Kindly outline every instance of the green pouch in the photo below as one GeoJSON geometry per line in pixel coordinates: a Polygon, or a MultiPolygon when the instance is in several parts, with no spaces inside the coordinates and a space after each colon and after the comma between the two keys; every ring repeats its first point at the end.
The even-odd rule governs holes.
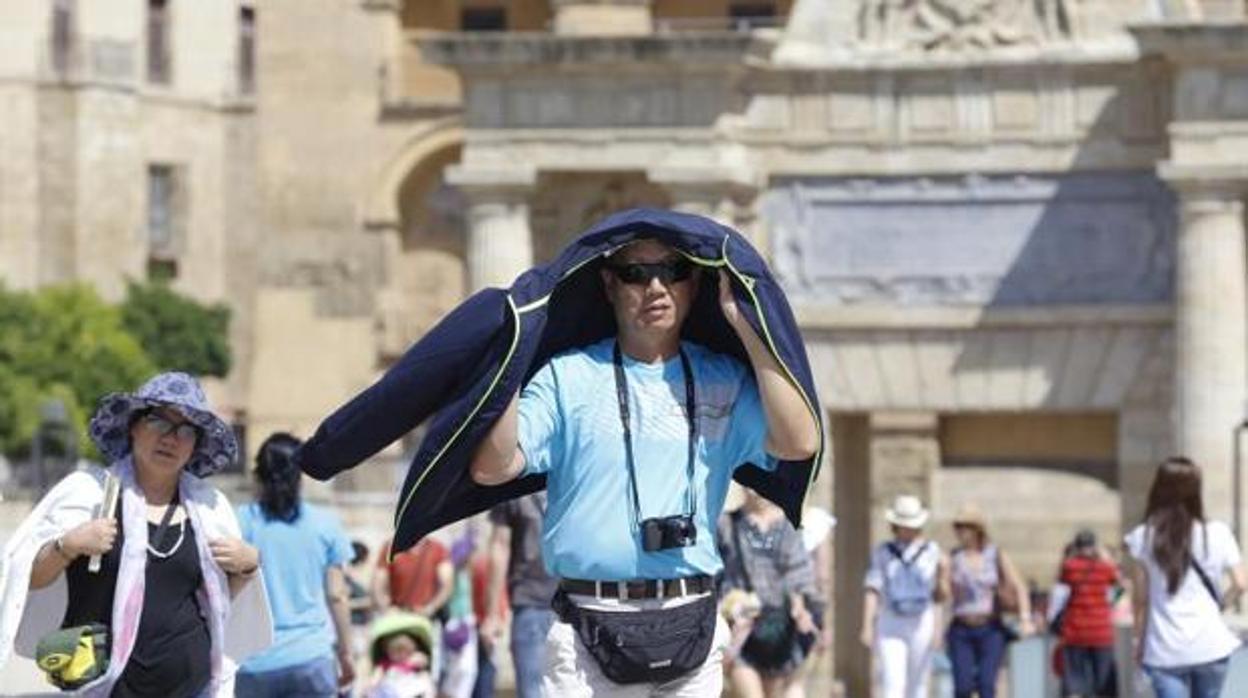
{"type": "Polygon", "coordinates": [[[36,649],[36,664],[45,674],[49,682],[63,690],[75,690],[106,674],[109,661],[109,647],[108,628],[101,624],[89,624],[54,631],[43,637],[38,643],[36,649]]]}

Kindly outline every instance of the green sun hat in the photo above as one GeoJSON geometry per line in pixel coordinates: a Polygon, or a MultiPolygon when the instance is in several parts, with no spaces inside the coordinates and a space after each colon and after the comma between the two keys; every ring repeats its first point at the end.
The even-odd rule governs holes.
{"type": "Polygon", "coordinates": [[[370,656],[375,666],[384,658],[384,640],[398,634],[408,634],[426,654],[431,652],[433,635],[433,628],[431,622],[421,615],[399,611],[392,611],[375,620],[370,628],[370,656]]]}

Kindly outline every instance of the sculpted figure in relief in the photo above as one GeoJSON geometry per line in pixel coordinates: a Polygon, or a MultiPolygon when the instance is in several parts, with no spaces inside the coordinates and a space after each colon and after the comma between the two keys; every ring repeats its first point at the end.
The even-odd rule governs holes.
{"type": "Polygon", "coordinates": [[[1077,19],[1074,4],[1077,0],[863,0],[859,10],[860,36],[864,42],[870,45],[929,50],[950,50],[979,49],[1056,40],[1068,38],[1073,34],[1077,19]]]}

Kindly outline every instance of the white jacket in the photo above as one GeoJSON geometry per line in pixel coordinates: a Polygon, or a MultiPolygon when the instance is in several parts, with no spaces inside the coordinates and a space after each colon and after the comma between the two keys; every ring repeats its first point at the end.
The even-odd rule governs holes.
{"type": "MultiPolygon", "coordinates": [[[[0,563],[0,670],[15,652],[32,658],[39,638],[58,628],[67,607],[67,587],[64,574],[46,588],[30,591],[29,580],[35,556],[42,547],[73,528],[93,518],[104,497],[105,469],[91,466],[67,475],[39,502],[6,543],[0,563]]],[[[205,583],[200,591],[201,607],[207,610],[212,649],[212,683],[205,696],[233,697],[233,676],[238,664],[246,657],[265,648],[272,642],[272,625],[267,597],[261,575],[255,575],[232,600],[226,574],[213,560],[207,543],[223,537],[241,537],[234,511],[223,494],[203,480],[183,472],[179,482],[179,492],[193,527],[205,583]]],[[[124,536],[112,611],[110,664],[107,674],[71,695],[107,696],[123,670],[134,647],[143,605],[147,551],[146,501],[135,480],[132,460],[127,458],[111,466],[121,485],[121,508],[124,536]]]]}

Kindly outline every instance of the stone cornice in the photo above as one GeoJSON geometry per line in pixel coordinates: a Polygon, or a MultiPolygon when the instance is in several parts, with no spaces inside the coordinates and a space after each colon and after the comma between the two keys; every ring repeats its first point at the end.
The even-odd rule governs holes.
{"type": "Polygon", "coordinates": [[[1248,22],[1227,22],[1137,24],[1129,27],[1144,55],[1161,55],[1176,63],[1203,63],[1248,60],[1248,22]]]}
{"type": "Polygon", "coordinates": [[[748,34],[729,32],[695,32],[648,36],[564,36],[545,33],[425,33],[413,38],[429,62],[467,68],[508,67],[542,65],[640,65],[651,64],[672,65],[718,65],[742,63],[752,40],[748,34]]]}
{"type": "Polygon", "coordinates": [[[926,307],[880,306],[833,306],[795,303],[794,312],[800,326],[806,330],[943,329],[951,330],[1122,325],[1169,325],[1173,318],[1173,307],[1167,304],[1115,305],[1059,305],[1027,307],[947,306],[926,307]]]}
{"type": "Polygon", "coordinates": [[[828,54],[818,59],[806,61],[761,59],[751,55],[750,66],[755,69],[783,73],[817,73],[936,72],[951,72],[977,68],[1008,68],[1013,67],[1102,65],[1129,64],[1140,60],[1140,51],[1131,37],[1119,36],[1084,42],[1066,42],[1037,46],[1024,46],[957,52],[922,52],[909,50],[850,49],[828,54]]]}

